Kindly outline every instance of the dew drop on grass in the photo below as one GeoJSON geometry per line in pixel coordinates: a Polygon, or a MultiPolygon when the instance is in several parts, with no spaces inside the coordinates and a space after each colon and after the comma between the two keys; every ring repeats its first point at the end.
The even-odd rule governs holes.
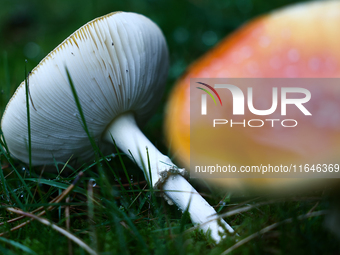
{"type": "Polygon", "coordinates": [[[22,167],[22,171],[26,171],[26,168],[24,167],[22,167]]]}
{"type": "Polygon", "coordinates": [[[88,181],[92,183],[92,187],[95,187],[96,185],[96,180],[92,178],[88,181]]]}
{"type": "Polygon", "coordinates": [[[38,56],[40,52],[40,47],[37,43],[33,42],[28,42],[24,47],[24,53],[26,57],[32,59],[38,56]]]}

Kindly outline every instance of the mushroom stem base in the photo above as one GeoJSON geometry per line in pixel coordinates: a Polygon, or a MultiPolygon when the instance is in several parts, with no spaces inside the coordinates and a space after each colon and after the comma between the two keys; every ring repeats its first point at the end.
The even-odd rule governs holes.
{"type": "MultiPolygon", "coordinates": [[[[162,182],[165,195],[183,211],[188,210],[192,221],[194,225],[201,224],[200,228],[204,230],[204,232],[211,231],[211,237],[218,242],[221,238],[218,232],[223,232],[223,228],[218,224],[217,220],[211,220],[217,213],[207,202],[190,184],[181,174],[171,174],[168,178],[163,178],[165,172],[180,172],[175,164],[173,164],[169,158],[158,151],[156,147],[145,137],[138,127],[132,113],[125,113],[114,120],[108,127],[103,138],[107,141],[112,143],[114,138],[115,143],[122,151],[136,162],[139,167],[143,170],[146,177],[150,184],[157,186],[162,182]]],[[[235,232],[222,218],[220,223],[226,227],[230,233],[235,232]]]]}
{"type": "Polygon", "coordinates": [[[224,233],[223,228],[218,224],[224,225],[227,230],[231,233],[235,232],[222,218],[219,224],[216,219],[216,212],[213,207],[209,205],[207,201],[190,185],[190,183],[180,175],[174,175],[169,177],[163,186],[164,191],[167,197],[169,197],[182,211],[186,210],[189,204],[188,212],[190,213],[190,217],[192,221],[195,225],[200,224],[200,228],[206,233],[210,228],[211,237],[218,242],[222,239],[218,232],[224,233]]]}

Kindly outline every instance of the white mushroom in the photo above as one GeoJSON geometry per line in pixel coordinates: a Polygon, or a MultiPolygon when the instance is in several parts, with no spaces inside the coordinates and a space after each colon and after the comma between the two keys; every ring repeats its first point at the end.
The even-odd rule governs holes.
{"type": "MultiPolygon", "coordinates": [[[[136,121],[142,125],[150,116],[159,102],[164,88],[168,70],[168,52],[164,36],[159,28],[149,19],[139,14],[116,12],[96,19],[83,26],[64,41],[41,61],[29,76],[31,145],[32,165],[52,165],[54,160],[65,162],[73,155],[84,161],[93,160],[94,152],[88,137],[82,125],[71,89],[66,71],[68,69],[78,95],[90,134],[100,148],[104,148],[107,142],[112,143],[112,137],[120,149],[129,156],[129,149],[141,169],[148,167],[147,147],[150,162],[151,176],[145,171],[146,177],[155,187],[162,182],[165,195],[184,212],[190,202],[189,213],[194,224],[201,224],[209,220],[216,212],[180,174],[181,170],[176,167],[167,156],[162,155],[149,141],[138,128],[136,121]],[[166,178],[168,172],[173,173],[166,178]]],[[[29,163],[25,85],[23,81],[6,107],[1,123],[1,127],[10,153],[14,157],[26,163],[29,163]]],[[[221,240],[217,232],[222,229],[215,220],[201,226],[205,231],[209,229],[214,240],[221,240]]],[[[229,230],[234,232],[229,225],[222,221],[229,230]]]]}

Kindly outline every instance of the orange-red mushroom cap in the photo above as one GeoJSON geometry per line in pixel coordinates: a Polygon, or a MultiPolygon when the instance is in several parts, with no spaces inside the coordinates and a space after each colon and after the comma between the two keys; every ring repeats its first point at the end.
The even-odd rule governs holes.
{"type": "MultiPolygon", "coordinates": [[[[170,97],[167,109],[167,117],[165,125],[167,137],[176,158],[188,168],[190,164],[190,78],[340,78],[340,2],[336,1],[328,2],[316,2],[291,6],[258,18],[246,24],[224,40],[197,61],[190,66],[185,74],[177,83],[170,97]]],[[[315,155],[324,153],[323,145],[321,139],[332,141],[332,146],[327,148],[335,152],[340,152],[340,134],[339,129],[337,131],[325,132],[317,137],[312,137],[315,133],[304,133],[299,137],[306,140],[310,139],[321,142],[315,145],[315,155]]],[[[229,151],[232,152],[232,147],[236,140],[243,141],[246,146],[245,150],[250,150],[262,144],[255,138],[249,144],[245,140],[253,135],[257,136],[258,132],[250,134],[240,132],[236,137],[228,136],[220,137],[218,142],[230,145],[229,151]]],[[[245,181],[257,187],[265,183],[275,187],[280,182],[287,182],[277,179],[258,179],[254,182],[248,179],[245,181]]],[[[322,100],[332,100],[339,103],[334,95],[340,91],[339,87],[331,91],[326,91],[322,100]]],[[[234,185],[239,185],[241,179],[229,181],[223,178],[222,182],[234,185]]],[[[246,153],[235,156],[247,163],[251,163],[250,159],[245,157],[246,153]]],[[[268,135],[268,140],[275,136],[274,132],[268,135]]],[[[306,143],[305,150],[310,151],[310,145],[306,143]]],[[[257,158],[257,162],[261,162],[260,153],[257,158]]],[[[329,109],[335,112],[339,109],[329,109]]],[[[197,94],[202,92],[196,90],[197,94]]],[[[271,149],[275,149],[273,144],[271,149]]]]}

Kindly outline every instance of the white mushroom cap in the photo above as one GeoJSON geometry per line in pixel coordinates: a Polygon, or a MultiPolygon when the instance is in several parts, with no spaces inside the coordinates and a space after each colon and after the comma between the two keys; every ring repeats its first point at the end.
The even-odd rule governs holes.
{"type": "MultiPolygon", "coordinates": [[[[102,135],[109,124],[119,115],[128,112],[133,112],[138,122],[143,123],[152,113],[160,99],[164,87],[168,69],[168,52],[165,39],[160,29],[149,19],[139,14],[131,13],[116,12],[96,19],[86,24],[71,35],[42,60],[29,76],[29,90],[32,101],[30,105],[30,110],[32,149],[32,165],[52,164],[54,158],[59,161],[66,162],[72,155],[86,160],[94,157],[93,149],[82,125],[66,73],[66,66],[69,71],[78,95],[86,120],[90,132],[97,144],[102,145],[102,135]]],[[[25,85],[23,81],[6,107],[1,123],[1,127],[10,152],[15,157],[28,164],[28,136],[25,85]]]]}
{"type": "MultiPolygon", "coordinates": [[[[89,132],[100,147],[114,138],[118,147],[127,155],[131,152],[138,166],[143,169],[150,168],[144,172],[151,185],[163,184],[165,195],[183,211],[190,205],[189,212],[194,225],[209,222],[200,227],[205,231],[211,230],[211,236],[218,242],[221,238],[218,231],[224,231],[213,217],[216,212],[192,186],[180,175],[181,170],[176,167],[167,156],[160,153],[142,133],[134,121],[143,122],[150,116],[159,100],[164,87],[168,68],[168,52],[163,34],[154,23],[142,15],[121,12],[107,15],[90,22],[75,32],[47,56],[29,75],[30,108],[31,134],[31,156],[33,165],[53,164],[53,158],[64,163],[73,155],[85,161],[94,158],[94,151],[82,124],[68,78],[66,68],[68,69],[76,90],[86,121],[89,132]]],[[[4,136],[11,154],[27,164],[29,160],[28,145],[28,134],[25,83],[22,82],[7,106],[1,124],[4,136]]],[[[232,233],[232,228],[222,220],[221,223],[232,233]]]]}

